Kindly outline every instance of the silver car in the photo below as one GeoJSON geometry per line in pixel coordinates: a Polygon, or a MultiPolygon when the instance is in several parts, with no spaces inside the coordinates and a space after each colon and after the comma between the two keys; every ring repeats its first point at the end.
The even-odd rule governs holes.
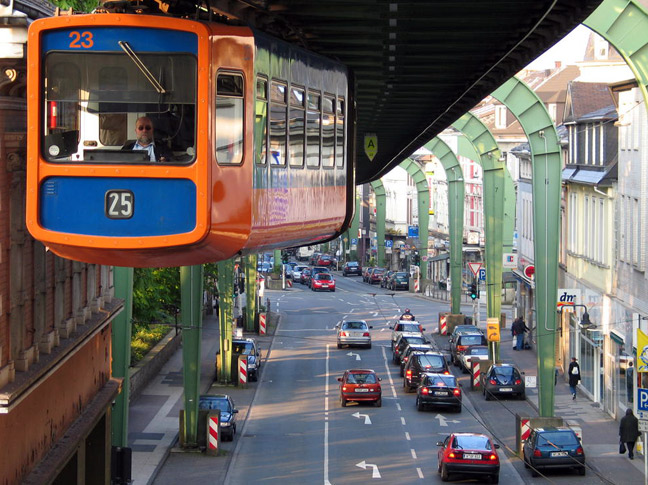
{"type": "Polygon", "coordinates": [[[422,334],[425,330],[419,322],[415,321],[399,320],[401,321],[395,321],[394,324],[389,327],[392,331],[391,336],[391,347],[393,351],[395,343],[400,335],[404,332],[409,333],[420,333],[422,334]]]}
{"type": "Polygon", "coordinates": [[[352,321],[342,321],[336,325],[337,331],[337,347],[340,348],[344,345],[352,346],[350,345],[364,346],[370,349],[372,344],[370,332],[369,331],[372,327],[362,320],[356,320],[352,321]]]}

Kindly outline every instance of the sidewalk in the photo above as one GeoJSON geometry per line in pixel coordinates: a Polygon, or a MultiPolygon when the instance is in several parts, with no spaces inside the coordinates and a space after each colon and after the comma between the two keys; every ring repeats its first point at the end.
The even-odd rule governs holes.
{"type": "MultiPolygon", "coordinates": [[[[160,484],[199,483],[194,476],[210,476],[210,483],[222,483],[233,455],[232,451],[242,433],[244,423],[256,390],[256,383],[251,383],[245,389],[234,386],[222,386],[213,382],[215,375],[215,356],[219,346],[219,333],[218,322],[213,314],[203,318],[201,354],[202,365],[200,387],[201,393],[226,393],[232,397],[239,412],[238,417],[237,437],[231,442],[221,442],[221,448],[224,452],[222,456],[208,457],[202,453],[186,452],[177,448],[179,425],[179,411],[184,407],[183,392],[182,351],[181,346],[164,366],[158,375],[129,406],[129,446],[132,450],[132,484],[137,485],[160,484]],[[173,457],[183,453],[182,461],[173,457]],[[164,474],[160,472],[164,466],[164,474]]],[[[254,337],[260,349],[263,367],[272,339],[272,335],[260,336],[244,332],[244,336],[254,337]]]]}
{"type": "MultiPolygon", "coordinates": [[[[629,460],[627,455],[618,455],[619,439],[619,423],[600,407],[598,403],[594,403],[581,393],[573,400],[566,380],[561,373],[555,386],[554,415],[576,424],[582,428],[582,439],[588,465],[611,483],[629,485],[644,484],[644,455],[635,452],[635,460],[629,460]]],[[[537,375],[537,355],[535,350],[514,351],[511,344],[510,327],[513,320],[512,306],[502,306],[502,313],[506,314],[507,327],[502,332],[503,340],[500,350],[502,361],[513,363],[523,372],[529,375],[537,375]]],[[[538,411],[538,388],[526,390],[527,401],[538,411]]],[[[462,305],[462,310],[467,316],[472,316],[472,306],[462,305]]],[[[425,299],[442,303],[450,303],[420,296],[425,299]]]]}

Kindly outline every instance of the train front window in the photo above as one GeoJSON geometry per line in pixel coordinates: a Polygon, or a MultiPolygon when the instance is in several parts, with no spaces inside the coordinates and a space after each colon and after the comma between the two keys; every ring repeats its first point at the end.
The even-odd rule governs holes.
{"type": "Polygon", "coordinates": [[[136,120],[146,117],[150,122],[155,154],[165,153],[166,157],[155,160],[181,164],[191,162],[195,157],[195,145],[197,70],[196,58],[192,55],[172,53],[139,53],[135,56],[138,62],[124,52],[93,52],[89,53],[51,52],[45,57],[44,108],[42,135],[43,157],[52,162],[121,163],[150,163],[155,157],[147,158],[140,148],[136,120]]]}

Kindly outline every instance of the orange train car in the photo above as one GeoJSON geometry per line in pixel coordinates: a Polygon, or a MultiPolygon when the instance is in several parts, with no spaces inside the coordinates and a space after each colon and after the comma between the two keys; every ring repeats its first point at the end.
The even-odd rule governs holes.
{"type": "Polygon", "coordinates": [[[224,260],[236,255],[321,242],[339,236],[352,221],[354,203],[354,107],[352,74],[343,65],[247,27],[205,21],[136,14],[99,13],[40,19],[30,25],[28,48],[28,148],[26,222],[30,233],[60,256],[89,263],[135,267],[181,266],[224,260]]]}

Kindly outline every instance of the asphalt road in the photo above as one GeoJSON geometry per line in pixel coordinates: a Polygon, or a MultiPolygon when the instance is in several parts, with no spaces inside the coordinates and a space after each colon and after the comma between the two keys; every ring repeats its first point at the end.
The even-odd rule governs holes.
{"type": "Polygon", "coordinates": [[[592,474],[582,477],[570,472],[551,473],[545,478],[532,478],[519,459],[510,457],[515,446],[515,414],[535,415],[526,401],[485,401],[481,394],[470,391],[468,376],[452,365],[464,389],[464,407],[460,414],[445,409],[420,412],[415,408],[415,393],[404,393],[398,367],[391,363],[389,322],[408,306],[426,328],[426,333],[435,339],[440,348],[446,347],[446,338],[430,334],[435,329],[439,311],[447,310],[447,304],[430,302],[403,292],[396,293],[363,283],[360,277],[345,278],[337,276],[337,292],[315,293],[300,285],[280,296],[277,303],[282,317],[246,423],[237,438],[236,447],[226,480],[226,484],[282,482],[287,483],[364,484],[370,481],[389,483],[441,482],[437,469],[437,441],[442,441],[449,431],[469,431],[490,433],[502,447],[499,452],[501,463],[500,484],[538,483],[604,483],[592,474]],[[382,379],[383,399],[382,407],[352,404],[344,408],[340,407],[337,378],[349,368],[373,368],[382,379]],[[349,317],[364,319],[372,326],[373,348],[337,348],[334,327],[341,320],[349,317]]]}

